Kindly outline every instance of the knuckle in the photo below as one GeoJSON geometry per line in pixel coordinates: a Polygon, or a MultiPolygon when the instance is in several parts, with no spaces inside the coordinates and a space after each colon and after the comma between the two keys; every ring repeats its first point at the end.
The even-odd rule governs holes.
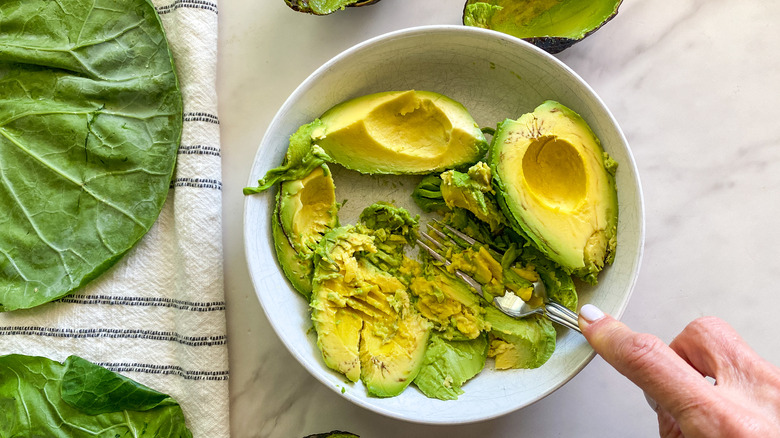
{"type": "Polygon", "coordinates": [[[677,400],[671,411],[674,416],[683,421],[689,418],[701,418],[704,414],[713,412],[718,407],[711,399],[698,397],[685,397],[677,400]]]}
{"type": "Polygon", "coordinates": [[[622,356],[626,366],[639,372],[651,369],[655,366],[660,350],[666,347],[664,343],[657,337],[649,334],[638,334],[631,338],[630,342],[623,346],[623,350],[618,352],[622,356]]]}
{"type": "Polygon", "coordinates": [[[712,316],[707,316],[703,317],[699,317],[688,324],[685,330],[699,334],[702,333],[706,333],[716,331],[720,331],[727,327],[726,323],[719,318],[712,316]]]}

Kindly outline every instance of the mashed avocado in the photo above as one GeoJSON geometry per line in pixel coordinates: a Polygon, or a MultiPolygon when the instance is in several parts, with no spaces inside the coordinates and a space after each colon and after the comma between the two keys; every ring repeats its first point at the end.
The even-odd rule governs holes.
{"type": "Polygon", "coordinates": [[[487,164],[480,162],[469,168],[468,173],[462,173],[455,170],[450,170],[439,175],[442,181],[440,187],[442,198],[448,208],[463,208],[469,210],[479,219],[487,223],[493,231],[499,230],[506,222],[495,200],[487,194],[493,194],[491,170],[487,164]]]}
{"type": "Polygon", "coordinates": [[[483,316],[484,312],[480,298],[463,282],[440,268],[429,264],[425,277],[419,276],[414,278],[410,285],[411,291],[416,298],[415,305],[420,313],[434,324],[435,330],[444,338],[449,340],[458,339],[475,339],[488,328],[483,316]]]}
{"type": "Polygon", "coordinates": [[[343,374],[351,381],[362,380],[371,395],[385,397],[397,395],[409,385],[419,372],[430,332],[430,323],[415,311],[406,285],[394,276],[378,268],[364,254],[376,254],[375,233],[369,228],[359,224],[355,226],[340,227],[326,234],[317,249],[311,302],[312,318],[323,360],[327,366],[343,374]]]}
{"type": "Polygon", "coordinates": [[[362,381],[370,395],[384,398],[398,395],[412,383],[427,396],[449,401],[463,393],[462,386],[484,368],[488,357],[495,369],[535,368],[543,365],[555,350],[556,332],[549,320],[539,315],[516,320],[503,314],[453,274],[455,268],[467,273],[481,284],[483,292],[498,297],[510,291],[527,302],[542,303],[535,285],[542,284],[548,298],[576,310],[577,296],[572,274],[594,283],[600,270],[614,258],[617,209],[614,181],[615,164],[603,151],[597,139],[579,116],[556,102],[547,102],[530,115],[500,123],[494,134],[489,157],[485,157],[486,140],[464,107],[444,96],[422,90],[370,94],[338,105],[293,133],[283,165],[269,171],[248,194],[279,186],[272,222],[272,234],[280,266],[294,288],[309,300],[311,318],[324,364],[353,382],[362,381]],[[446,268],[423,253],[416,257],[413,250],[419,233],[419,217],[387,202],[377,202],[364,209],[355,224],[340,226],[334,180],[328,165],[340,165],[362,173],[425,174],[411,196],[426,213],[439,213],[442,221],[482,243],[475,245],[463,245],[440,239],[451,265],[446,268]]]}

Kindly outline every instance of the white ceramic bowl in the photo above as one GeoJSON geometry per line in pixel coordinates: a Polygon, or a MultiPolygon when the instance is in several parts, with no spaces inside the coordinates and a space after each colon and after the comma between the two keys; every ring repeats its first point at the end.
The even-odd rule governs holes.
{"type": "MultiPolygon", "coordinates": [[[[288,137],[301,125],[309,122],[334,105],[350,98],[381,91],[414,89],[435,91],[463,103],[481,126],[493,127],[504,118],[516,118],[548,99],[557,100],[580,114],[600,138],[605,149],[619,164],[616,177],[619,201],[618,245],[615,263],[603,272],[597,287],[579,287],[580,303],[593,303],[612,315],[621,316],[631,294],[640,265],[644,239],[643,205],[640,185],[634,161],[624,136],[611,114],[591,88],[571,70],[552,56],[521,40],[496,32],[461,26],[428,26],[389,33],[354,46],[327,62],[304,81],[288,99],[272,121],[257,152],[248,184],[254,186],[267,170],[280,164],[286,151],[288,137]]],[[[564,329],[559,332],[556,351],[548,362],[538,369],[495,371],[490,360],[484,371],[463,386],[465,393],[454,402],[427,398],[412,385],[398,397],[382,399],[368,396],[362,383],[345,384],[345,377],[325,367],[317,348],[306,302],[287,282],[276,261],[272,242],[270,222],[275,190],[265,193],[246,197],[244,223],[246,257],[258,298],[272,326],[289,351],[312,375],[342,396],[365,408],[391,417],[419,423],[438,424],[468,423],[493,418],[526,406],[548,395],[571,379],[592,359],[594,353],[581,335],[564,329]]],[[[346,171],[334,170],[334,177],[337,187],[337,200],[351,200],[340,214],[341,224],[352,223],[361,209],[377,200],[390,200],[417,212],[408,195],[417,180],[411,177],[369,177],[346,171]]]]}

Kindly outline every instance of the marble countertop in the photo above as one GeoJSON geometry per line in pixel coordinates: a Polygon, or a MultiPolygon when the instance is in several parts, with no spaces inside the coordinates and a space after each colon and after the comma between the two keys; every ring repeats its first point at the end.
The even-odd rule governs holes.
{"type": "MultiPolygon", "coordinates": [[[[630,143],[642,181],[646,212],[646,247],[637,284],[622,320],[637,330],[654,333],[668,343],[692,318],[716,314],[731,323],[758,352],[780,366],[774,323],[780,298],[780,124],[780,52],[772,45],[780,39],[780,3],[686,0],[673,2],[625,1],[615,19],[586,40],[556,56],[590,84],[614,114],[630,143]]],[[[656,419],[639,390],[597,357],[566,386],[527,408],[491,421],[458,426],[425,426],[391,419],[360,408],[319,383],[291,356],[273,332],[254,293],[245,262],[242,231],[243,194],[254,155],[270,120],[294,88],[319,66],[343,50],[370,37],[399,29],[426,24],[459,24],[463,0],[389,0],[319,18],[291,11],[282,0],[225,0],[220,3],[218,89],[223,161],[225,276],[230,357],[231,425],[233,437],[298,437],[339,428],[367,438],[411,437],[608,436],[657,436],[656,419]]]]}

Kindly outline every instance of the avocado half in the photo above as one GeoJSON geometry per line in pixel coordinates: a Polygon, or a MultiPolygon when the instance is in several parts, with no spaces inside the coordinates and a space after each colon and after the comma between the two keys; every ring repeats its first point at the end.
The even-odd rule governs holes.
{"type": "Polygon", "coordinates": [[[326,15],[345,8],[346,7],[359,7],[373,4],[378,2],[380,0],[285,0],[286,5],[295,11],[317,15],[326,15]]]}
{"type": "Polygon", "coordinates": [[[336,105],[319,117],[320,123],[311,133],[312,141],[329,156],[329,160],[350,169],[366,174],[427,174],[467,166],[476,162],[487,152],[488,144],[480,128],[464,106],[451,98],[431,91],[410,90],[383,92],[361,96],[336,105]]]}
{"type": "Polygon", "coordinates": [[[463,24],[498,31],[523,39],[552,54],[560,52],[589,36],[617,15],[622,0],[467,0],[463,14],[463,24]]]}
{"type": "Polygon", "coordinates": [[[499,204],[515,230],[529,239],[538,249],[568,272],[592,284],[596,284],[598,274],[605,266],[613,261],[617,240],[618,203],[614,175],[617,164],[603,150],[599,140],[582,117],[570,109],[555,101],[547,101],[530,113],[525,114],[516,120],[506,120],[500,123],[493,139],[489,160],[493,175],[499,204]]]}

